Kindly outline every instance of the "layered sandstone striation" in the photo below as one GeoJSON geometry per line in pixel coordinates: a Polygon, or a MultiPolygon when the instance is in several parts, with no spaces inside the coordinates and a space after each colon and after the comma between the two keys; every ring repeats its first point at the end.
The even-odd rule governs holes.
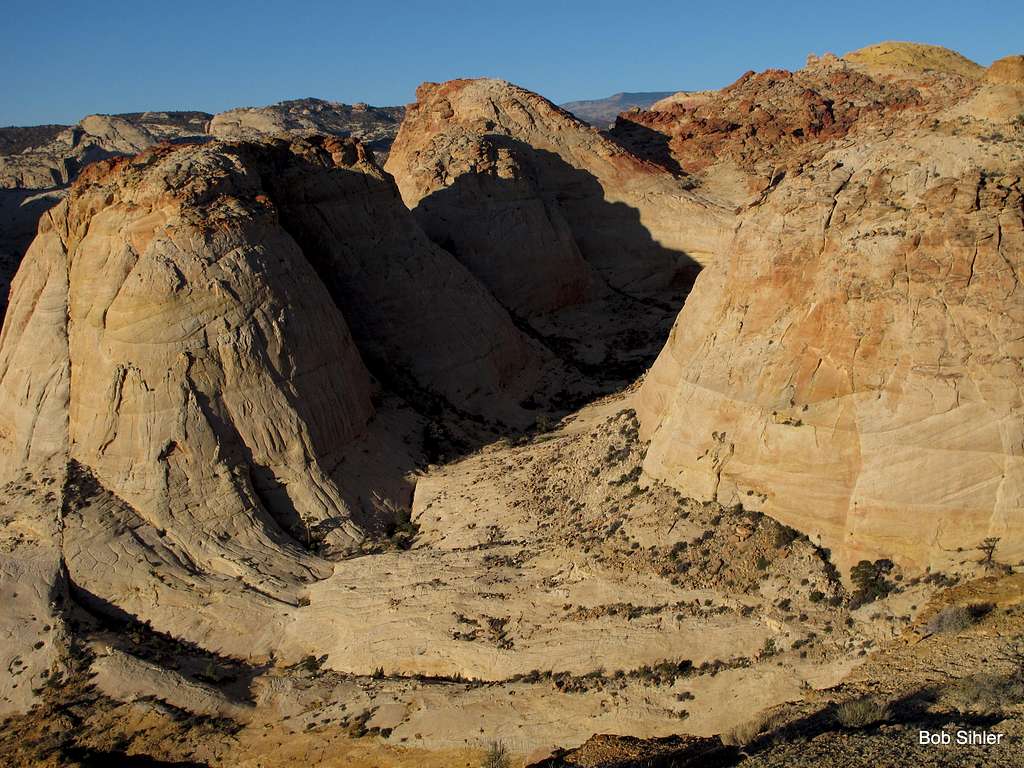
{"type": "Polygon", "coordinates": [[[433,239],[445,245],[509,306],[524,313],[553,309],[586,299],[605,282],[616,290],[641,293],[688,281],[696,265],[709,261],[731,229],[728,215],[719,206],[687,188],[685,181],[650,163],[638,159],[542,97],[502,81],[482,79],[423,84],[417,91],[417,102],[410,106],[385,168],[395,176],[404,200],[433,239]]]}
{"type": "MultiPolygon", "coordinates": [[[[966,110],[985,86],[967,85],[961,75],[927,73],[916,88],[903,73],[906,96],[868,107],[855,122],[843,121],[833,99],[812,153],[791,155],[789,171],[753,202],[725,256],[701,275],[667,346],[643,383],[641,417],[645,434],[653,437],[645,469],[691,495],[761,509],[823,542],[843,565],[865,557],[891,557],[914,567],[944,568],[986,536],[1000,536],[1007,561],[1019,560],[1024,534],[1024,464],[1021,330],[1024,325],[1021,274],[1024,239],[1023,136],[1016,127],[966,110]]],[[[824,76],[816,64],[801,73],[749,77],[741,86],[761,82],[768,99],[779,85],[824,76]]],[[[860,92],[885,94],[890,86],[838,69],[843,81],[861,82],[860,92]]],[[[836,85],[832,68],[818,90],[836,85]]]]}
{"type": "Polygon", "coordinates": [[[280,645],[287,609],[297,604],[309,581],[330,573],[320,555],[345,553],[364,538],[366,528],[391,524],[346,482],[350,459],[367,449],[361,442],[374,412],[369,361],[378,381],[409,381],[460,408],[495,418],[530,392],[548,357],[520,333],[495,300],[459,264],[420,233],[390,180],[353,140],[319,140],[162,145],[131,158],[96,162],[74,183],[68,197],[45,215],[13,286],[10,312],[0,340],[0,463],[10,493],[25,489],[7,521],[38,542],[38,557],[21,547],[22,564],[0,560],[0,589],[32,572],[51,574],[37,585],[38,599],[59,588],[65,572],[80,597],[97,610],[123,612],[202,645],[232,655],[267,654],[280,645]]]}

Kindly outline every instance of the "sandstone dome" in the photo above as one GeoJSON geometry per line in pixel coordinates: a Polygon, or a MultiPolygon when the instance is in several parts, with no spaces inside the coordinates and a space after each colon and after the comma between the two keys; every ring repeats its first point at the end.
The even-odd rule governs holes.
{"type": "Polygon", "coordinates": [[[921,71],[932,70],[944,73],[955,74],[974,79],[982,78],[986,72],[983,67],[955,51],[940,46],[909,42],[887,41],[862,48],[845,54],[842,58],[848,62],[869,67],[879,67],[921,71]]]}

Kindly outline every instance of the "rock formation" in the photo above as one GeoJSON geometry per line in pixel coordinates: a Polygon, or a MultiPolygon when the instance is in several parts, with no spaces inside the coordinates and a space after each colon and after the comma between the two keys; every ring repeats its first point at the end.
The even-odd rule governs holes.
{"type": "MultiPolygon", "coordinates": [[[[770,104],[779,85],[824,78],[817,91],[853,81],[869,103],[845,119],[836,97],[820,112],[815,94],[788,103],[807,119],[795,147],[815,129],[818,137],[810,151],[789,153],[787,171],[755,201],[723,258],[701,275],[668,344],[643,385],[641,415],[645,433],[653,439],[644,468],[688,494],[761,509],[832,547],[839,563],[886,556],[915,567],[944,567],[986,536],[1001,536],[1009,559],[1019,558],[1024,537],[1024,443],[1022,439],[1021,259],[1024,254],[1020,128],[963,113],[980,88],[958,76],[928,73],[916,88],[905,83],[914,73],[902,72],[906,96],[872,100],[871,93],[892,94],[890,87],[863,74],[813,66],[802,72],[747,76],[723,95],[757,85],[765,94],[754,103],[770,104]]],[[[680,158],[703,153],[704,136],[672,131],[680,158]]],[[[695,117],[684,111],[678,119],[689,124],[695,117]]]]}
{"type": "MultiPolygon", "coordinates": [[[[127,612],[174,634],[233,655],[266,654],[280,645],[282,606],[295,605],[307,581],[330,571],[317,553],[341,553],[362,539],[365,526],[382,524],[345,483],[346,460],[372,416],[371,381],[361,349],[382,381],[394,375],[488,417],[503,415],[503,397],[518,403],[545,368],[545,353],[525,339],[498,305],[461,266],[419,232],[392,184],[355,141],[320,138],[312,141],[162,145],[131,158],[100,161],[81,174],[66,199],[46,214],[13,284],[10,313],[0,341],[0,466],[9,484],[29,489],[13,519],[31,525],[39,544],[56,541],[30,569],[51,574],[39,587],[43,596],[61,587],[62,562],[78,596],[101,611],[127,612]]],[[[0,583],[23,578],[27,568],[0,562],[0,583]]]]}
{"type": "Polygon", "coordinates": [[[621,114],[611,135],[631,151],[669,168],[693,175],[705,189],[739,205],[748,204],[786,175],[820,154],[830,143],[845,136],[858,121],[894,117],[899,111],[921,104],[921,93],[905,83],[876,79],[832,57],[814,61],[804,69],[794,72],[777,69],[746,73],[723,90],[663,103],[662,109],[621,114]]]}
{"type": "Polygon", "coordinates": [[[9,282],[34,235],[41,214],[63,197],[69,185],[89,163],[116,156],[135,154],[158,143],[211,138],[251,139],[273,135],[305,136],[315,134],[356,137],[365,140],[383,158],[397,130],[403,110],[399,107],[372,107],[361,104],[351,106],[307,98],[260,108],[231,110],[215,116],[200,112],[153,112],[87,116],[75,126],[40,126],[32,128],[0,128],[0,319],[5,313],[9,282]]]}
{"type": "Polygon", "coordinates": [[[504,301],[518,312],[541,311],[584,300],[594,288],[593,273],[616,290],[641,293],[691,279],[696,265],[707,262],[731,229],[726,213],[669,172],[635,157],[541,97],[502,81],[482,79],[423,84],[417,91],[417,102],[409,107],[386,167],[394,175],[404,199],[430,236],[447,247],[504,301]],[[534,284],[521,285],[527,274],[541,270],[534,284]],[[539,296],[532,289],[547,287],[539,296]]]}
{"type": "Polygon", "coordinates": [[[935,72],[977,79],[984,76],[986,69],[955,51],[940,46],[908,42],[888,41],[862,48],[844,55],[843,59],[851,63],[878,71],[914,76],[929,72],[935,72]]]}
{"type": "Polygon", "coordinates": [[[265,107],[231,109],[213,116],[208,125],[207,132],[216,138],[237,140],[279,135],[306,136],[317,134],[343,137],[350,136],[356,137],[373,150],[382,164],[401,122],[404,111],[402,107],[375,107],[360,103],[352,105],[312,98],[285,101],[265,107]]]}
{"type": "Polygon", "coordinates": [[[74,126],[44,126],[39,129],[23,128],[0,128],[0,318],[5,314],[9,284],[25,251],[35,235],[40,216],[63,196],[69,184],[88,163],[122,154],[133,154],[162,141],[170,141],[201,134],[210,115],[193,112],[148,112],[119,115],[90,115],[74,126]]]}
{"type": "MultiPolygon", "coordinates": [[[[0,605],[0,752],[13,764],[416,765],[478,764],[488,740],[529,764],[608,766],[647,761],[791,763],[910,753],[905,735],[922,722],[989,723],[1020,736],[1020,653],[1004,643],[1024,628],[1024,476],[1024,125],[1019,56],[983,69],[942,49],[888,43],[846,56],[811,56],[803,70],[748,73],[722,91],[678,95],[621,115],[610,139],[533,93],[493,79],[421,86],[383,171],[358,139],[293,134],[373,129],[374,110],[305,100],[213,119],[210,129],[235,138],[185,137],[195,120],[172,115],[88,118],[77,128],[0,133],[18,184],[50,184],[64,198],[45,213],[15,279],[0,343],[0,605]],[[863,729],[845,709],[867,692],[888,703],[894,727],[863,729]],[[77,142],[48,172],[17,163],[57,139],[77,142]],[[985,667],[968,702],[943,684],[985,667]],[[664,335],[685,290],[691,291],[664,347],[664,335]]],[[[1011,766],[1019,743],[983,756],[1011,766]]]]}

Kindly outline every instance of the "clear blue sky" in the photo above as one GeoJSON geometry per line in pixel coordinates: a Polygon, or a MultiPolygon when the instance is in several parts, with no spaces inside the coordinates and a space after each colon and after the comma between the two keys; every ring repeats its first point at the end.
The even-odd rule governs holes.
{"type": "Polygon", "coordinates": [[[693,89],[726,85],[747,69],[800,67],[808,52],[845,52],[886,38],[946,45],[985,65],[1006,54],[1024,52],[1024,0],[977,1],[843,0],[731,2],[645,2],[638,0],[575,2],[461,2],[322,2],[315,0],[260,2],[169,0],[165,2],[32,2],[0,0],[0,125],[75,122],[86,114],[166,109],[220,110],[308,96],[381,105],[409,103],[419,82],[465,76],[494,76],[510,80],[558,101],[605,96],[619,91],[693,89]]]}

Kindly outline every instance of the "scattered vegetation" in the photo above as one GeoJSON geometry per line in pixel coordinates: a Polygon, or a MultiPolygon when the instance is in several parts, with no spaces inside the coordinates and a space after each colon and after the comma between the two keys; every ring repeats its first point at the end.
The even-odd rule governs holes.
{"type": "Polygon", "coordinates": [[[861,560],[851,569],[851,580],[856,588],[851,598],[851,608],[856,608],[886,596],[892,591],[894,586],[887,578],[894,566],[893,562],[888,559],[880,559],[875,561],[861,560]]]}
{"type": "Polygon", "coordinates": [[[994,560],[994,554],[1001,537],[987,537],[978,545],[977,549],[981,552],[983,556],[980,564],[989,569],[995,568],[997,564],[994,560]]]}
{"type": "Polygon", "coordinates": [[[959,680],[946,688],[943,694],[948,704],[963,713],[975,713],[985,715],[995,715],[1003,712],[1008,704],[1020,703],[1024,702],[1024,679],[1011,675],[1003,675],[991,673],[980,673],[959,680]]]}
{"type": "Polygon", "coordinates": [[[866,728],[889,719],[891,715],[891,709],[888,702],[868,696],[845,702],[837,706],[836,715],[839,722],[844,728],[857,729],[866,728]]]}
{"type": "Polygon", "coordinates": [[[774,713],[763,713],[722,733],[720,737],[724,745],[745,746],[754,741],[760,734],[773,732],[786,720],[781,712],[774,713]]]}
{"type": "Polygon", "coordinates": [[[1012,665],[1013,670],[1011,674],[1018,680],[1024,682],[1024,636],[1018,636],[1003,643],[997,655],[997,658],[1012,665]]]}
{"type": "Polygon", "coordinates": [[[499,741],[494,741],[488,746],[481,764],[481,768],[511,768],[511,758],[507,749],[503,743],[499,741]]]}
{"type": "Polygon", "coordinates": [[[926,630],[933,634],[952,633],[962,631],[970,627],[992,609],[992,605],[987,603],[962,606],[947,606],[932,617],[926,626],[926,630]]]}

